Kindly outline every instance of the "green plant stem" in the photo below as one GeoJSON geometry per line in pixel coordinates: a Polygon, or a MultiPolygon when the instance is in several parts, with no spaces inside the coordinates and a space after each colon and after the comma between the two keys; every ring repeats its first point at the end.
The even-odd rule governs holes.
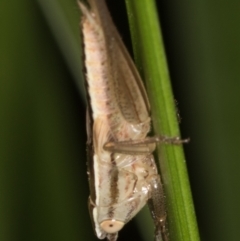
{"type": "MultiPolygon", "coordinates": [[[[126,0],[135,56],[138,68],[146,84],[152,109],[153,128],[155,133],[162,136],[180,136],[176,112],[175,103],[173,96],[167,65],[162,38],[160,30],[158,17],[156,11],[154,0],[126,0]]],[[[166,198],[169,236],[171,241],[195,241],[199,240],[198,230],[190,188],[185,159],[182,146],[164,145],[158,145],[157,151],[162,181],[163,181],[166,198]]]]}

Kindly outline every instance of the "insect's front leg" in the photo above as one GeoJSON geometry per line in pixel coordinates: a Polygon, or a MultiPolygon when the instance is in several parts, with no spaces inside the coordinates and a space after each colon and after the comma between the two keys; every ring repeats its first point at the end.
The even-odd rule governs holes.
{"type": "Polygon", "coordinates": [[[155,225],[155,241],[168,241],[168,234],[166,226],[166,219],[167,213],[166,215],[165,200],[164,193],[162,185],[160,179],[159,175],[156,175],[149,177],[148,182],[149,180],[150,189],[150,193],[151,197],[148,201],[149,208],[155,225]]]}

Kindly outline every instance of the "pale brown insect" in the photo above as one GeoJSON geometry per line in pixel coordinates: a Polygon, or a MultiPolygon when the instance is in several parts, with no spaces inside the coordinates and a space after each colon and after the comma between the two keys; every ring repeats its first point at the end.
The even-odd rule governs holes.
{"type": "Polygon", "coordinates": [[[104,0],[89,0],[89,8],[79,1],[79,5],[82,13],[81,26],[84,48],[87,89],[89,102],[88,107],[88,141],[89,159],[88,163],[89,173],[90,193],[89,202],[90,212],[96,234],[99,239],[106,238],[110,241],[117,240],[118,233],[128,221],[132,219],[148,201],[156,228],[155,237],[156,241],[162,240],[167,241],[168,237],[166,229],[166,215],[163,191],[156,165],[152,153],[154,151],[156,142],[175,143],[181,143],[180,138],[150,138],[146,137],[150,129],[150,107],[147,95],[139,74],[122,41],[112,21],[104,0]]]}

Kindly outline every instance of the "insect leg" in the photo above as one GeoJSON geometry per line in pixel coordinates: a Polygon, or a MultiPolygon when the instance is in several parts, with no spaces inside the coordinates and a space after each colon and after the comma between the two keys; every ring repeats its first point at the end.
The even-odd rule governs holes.
{"type": "Polygon", "coordinates": [[[148,154],[152,153],[155,149],[156,145],[156,143],[179,145],[183,143],[188,143],[190,139],[181,139],[178,137],[154,136],[156,137],[148,137],[144,139],[140,140],[133,140],[123,141],[113,142],[109,142],[104,145],[104,149],[107,151],[116,153],[120,153],[134,155],[141,155],[148,154]]]}
{"type": "Polygon", "coordinates": [[[161,178],[157,175],[153,176],[155,177],[151,177],[150,183],[151,193],[151,198],[148,200],[148,204],[153,220],[155,224],[155,241],[168,241],[168,235],[166,227],[166,214],[165,201],[163,188],[160,179],[161,178]]]}
{"type": "Polygon", "coordinates": [[[132,155],[143,155],[150,154],[155,150],[156,146],[155,142],[145,143],[145,139],[143,140],[135,140],[125,141],[113,142],[109,142],[104,145],[104,150],[115,153],[120,153],[132,155]]]}
{"type": "Polygon", "coordinates": [[[155,137],[150,137],[146,138],[149,143],[153,142],[167,144],[179,145],[181,144],[188,143],[190,140],[190,138],[185,139],[181,139],[181,138],[177,136],[177,137],[160,136],[153,136],[155,137]]]}

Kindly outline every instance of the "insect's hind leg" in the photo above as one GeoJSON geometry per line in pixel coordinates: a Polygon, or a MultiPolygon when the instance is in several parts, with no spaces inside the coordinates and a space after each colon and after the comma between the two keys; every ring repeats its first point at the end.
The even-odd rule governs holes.
{"type": "Polygon", "coordinates": [[[159,136],[155,136],[153,137],[146,137],[145,139],[135,140],[129,140],[123,141],[111,142],[105,143],[104,148],[105,150],[110,152],[127,154],[134,155],[144,155],[152,153],[155,149],[156,147],[156,143],[178,145],[189,142],[189,139],[180,139],[180,137],[175,137],[159,136]]]}
{"type": "Polygon", "coordinates": [[[165,198],[163,188],[160,180],[160,176],[158,175],[154,175],[149,181],[151,192],[151,196],[149,200],[148,199],[148,204],[155,226],[155,237],[154,241],[168,241],[168,235],[166,225],[166,218],[167,214],[166,213],[165,202],[165,198]]]}

